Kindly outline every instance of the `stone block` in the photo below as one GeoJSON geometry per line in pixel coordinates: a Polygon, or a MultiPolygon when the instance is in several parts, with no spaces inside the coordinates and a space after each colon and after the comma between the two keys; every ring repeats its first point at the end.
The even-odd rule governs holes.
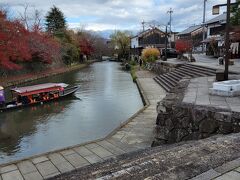
{"type": "Polygon", "coordinates": [[[95,148],[100,146],[96,143],[91,143],[84,146],[89,149],[95,148]]]}
{"type": "Polygon", "coordinates": [[[212,169],[209,170],[191,179],[192,180],[209,180],[217,177],[221,175],[221,174],[212,169]]]}
{"type": "Polygon", "coordinates": [[[216,132],[217,128],[218,130],[219,124],[213,119],[205,119],[200,123],[199,127],[199,131],[202,133],[212,134],[212,133],[216,132]]]}
{"type": "Polygon", "coordinates": [[[24,180],[21,174],[18,170],[13,170],[15,171],[12,171],[2,174],[2,179],[5,180],[24,180]]]}
{"type": "Polygon", "coordinates": [[[229,162],[228,162],[224,164],[223,165],[216,168],[214,170],[220,173],[225,173],[229,171],[238,167],[240,167],[240,158],[237,159],[229,162]]]}
{"type": "Polygon", "coordinates": [[[88,161],[76,153],[72,154],[69,155],[65,156],[64,156],[75,168],[79,168],[90,164],[88,161]]]}
{"type": "Polygon", "coordinates": [[[33,172],[23,175],[25,180],[43,180],[43,178],[38,171],[34,171],[36,172],[33,172]]]}
{"type": "Polygon", "coordinates": [[[52,178],[58,175],[60,175],[60,173],[58,171],[57,173],[51,174],[44,177],[44,179],[52,178]]]}
{"type": "Polygon", "coordinates": [[[115,146],[107,141],[103,140],[105,141],[101,141],[97,143],[112,153],[116,155],[119,155],[125,153],[125,151],[115,146]]]}
{"type": "Polygon", "coordinates": [[[61,173],[63,173],[71,171],[75,169],[68,161],[66,161],[56,164],[54,164],[61,173]]]}
{"type": "Polygon", "coordinates": [[[88,156],[83,157],[86,159],[86,160],[92,164],[102,161],[103,159],[96,155],[97,154],[92,154],[88,156]]]}
{"type": "Polygon", "coordinates": [[[63,173],[71,171],[75,169],[62,155],[58,153],[53,153],[55,154],[51,154],[50,153],[49,158],[51,161],[57,168],[61,173],[63,173]]]}
{"type": "Polygon", "coordinates": [[[240,173],[239,173],[235,171],[231,171],[227,173],[222,175],[222,176],[217,177],[215,180],[239,180],[240,178],[240,173]]]}
{"type": "Polygon", "coordinates": [[[31,161],[21,161],[23,162],[19,162],[17,165],[20,171],[23,175],[26,174],[37,171],[36,167],[35,167],[31,161]]]}
{"type": "Polygon", "coordinates": [[[12,171],[17,170],[17,166],[13,164],[3,167],[0,168],[0,172],[1,174],[6,173],[12,171]]]}
{"type": "Polygon", "coordinates": [[[84,157],[87,156],[91,155],[92,154],[94,153],[90,151],[90,150],[83,146],[80,146],[73,149],[79,154],[84,157]]]}
{"type": "Polygon", "coordinates": [[[214,117],[217,121],[230,122],[231,122],[231,112],[216,112],[214,116],[214,117]]]}
{"type": "Polygon", "coordinates": [[[33,158],[32,161],[34,164],[37,164],[42,162],[50,160],[45,156],[40,156],[42,157],[33,158]]]}
{"type": "Polygon", "coordinates": [[[44,161],[46,162],[43,162],[36,164],[36,166],[39,171],[43,177],[44,178],[50,177],[48,176],[54,174],[59,174],[59,172],[55,166],[49,161],[44,161]]]}
{"type": "Polygon", "coordinates": [[[69,149],[67,150],[61,151],[60,153],[64,156],[68,155],[76,153],[75,152],[75,151],[71,149],[69,149]]]}
{"type": "Polygon", "coordinates": [[[66,161],[66,160],[61,154],[57,153],[52,153],[54,154],[50,154],[48,157],[53,164],[59,164],[66,161]]]}
{"type": "Polygon", "coordinates": [[[113,154],[104,148],[99,146],[100,147],[97,147],[90,150],[100,157],[103,158],[110,156],[114,155],[113,154]]]}

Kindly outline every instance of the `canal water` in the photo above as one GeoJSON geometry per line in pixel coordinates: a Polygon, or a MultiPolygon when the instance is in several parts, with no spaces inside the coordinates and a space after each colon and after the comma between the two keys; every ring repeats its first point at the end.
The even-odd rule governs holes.
{"type": "Polygon", "coordinates": [[[135,113],[144,106],[143,105],[140,95],[136,86],[132,81],[130,74],[122,70],[119,63],[105,61],[93,64],[82,70],[51,77],[41,80],[36,81],[30,84],[36,84],[50,82],[62,82],[74,85],[80,85],[80,89],[72,96],[60,101],[8,112],[0,113],[0,163],[3,163],[54,150],[86,142],[104,137],[135,113]]]}

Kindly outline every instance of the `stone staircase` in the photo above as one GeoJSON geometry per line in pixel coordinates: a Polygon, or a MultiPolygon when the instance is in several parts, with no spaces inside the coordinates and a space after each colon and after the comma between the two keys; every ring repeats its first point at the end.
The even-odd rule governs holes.
{"type": "Polygon", "coordinates": [[[187,77],[196,78],[194,77],[209,76],[215,76],[216,72],[216,69],[205,67],[195,65],[191,64],[184,64],[175,70],[171,72],[160,75],[156,77],[154,77],[154,80],[160,85],[168,92],[170,92],[178,83],[182,78],[187,77]]]}

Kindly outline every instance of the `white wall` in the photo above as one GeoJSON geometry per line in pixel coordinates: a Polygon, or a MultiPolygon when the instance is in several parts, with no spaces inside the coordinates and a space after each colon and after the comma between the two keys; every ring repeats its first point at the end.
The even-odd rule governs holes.
{"type": "Polygon", "coordinates": [[[133,37],[135,38],[131,38],[131,48],[138,48],[139,44],[138,39],[138,37],[133,37]]]}

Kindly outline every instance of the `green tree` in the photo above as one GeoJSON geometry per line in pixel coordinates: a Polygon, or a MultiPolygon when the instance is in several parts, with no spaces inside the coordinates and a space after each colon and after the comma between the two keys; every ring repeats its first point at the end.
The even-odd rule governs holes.
{"type": "Polygon", "coordinates": [[[55,6],[53,6],[47,14],[45,18],[46,18],[46,22],[45,24],[46,26],[46,30],[50,33],[57,37],[62,38],[65,36],[66,25],[66,21],[63,13],[55,6]]]}
{"type": "Polygon", "coordinates": [[[239,4],[240,6],[240,0],[235,1],[238,2],[238,5],[234,5],[234,7],[232,7],[231,11],[233,15],[231,18],[231,24],[234,26],[240,25],[240,9],[239,4]]]}
{"type": "Polygon", "coordinates": [[[130,33],[127,31],[116,31],[110,36],[112,44],[114,45],[115,49],[118,53],[119,58],[121,58],[128,59],[130,48],[130,33]]]}

